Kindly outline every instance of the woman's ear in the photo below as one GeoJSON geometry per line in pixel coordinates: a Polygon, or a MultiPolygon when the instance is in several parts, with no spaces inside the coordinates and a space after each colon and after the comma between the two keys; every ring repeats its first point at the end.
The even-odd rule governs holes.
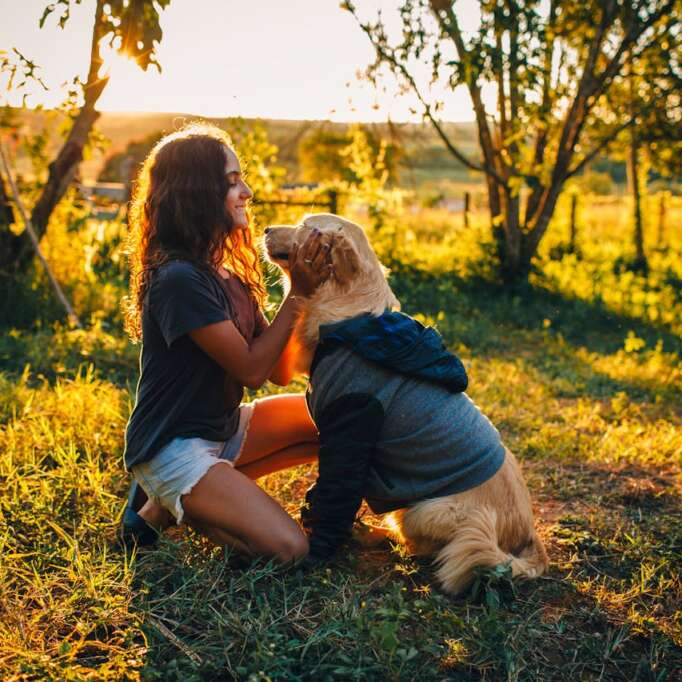
{"type": "Polygon", "coordinates": [[[333,235],[331,242],[331,260],[333,268],[333,275],[337,282],[342,285],[346,285],[352,281],[360,270],[359,256],[352,242],[343,234],[338,232],[333,235]]]}

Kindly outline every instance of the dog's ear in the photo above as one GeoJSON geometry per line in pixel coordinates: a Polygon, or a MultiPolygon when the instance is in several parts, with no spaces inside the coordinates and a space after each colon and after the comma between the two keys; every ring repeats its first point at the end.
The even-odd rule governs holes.
{"type": "Polygon", "coordinates": [[[331,242],[331,260],[333,268],[333,275],[339,284],[345,285],[351,281],[360,270],[359,256],[352,242],[342,232],[337,232],[333,234],[331,242]]]}

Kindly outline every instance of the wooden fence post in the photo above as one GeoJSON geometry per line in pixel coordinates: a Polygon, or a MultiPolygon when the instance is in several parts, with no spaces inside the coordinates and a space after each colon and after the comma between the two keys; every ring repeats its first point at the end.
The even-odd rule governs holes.
{"type": "Polygon", "coordinates": [[[569,249],[570,253],[575,253],[576,249],[577,219],[577,211],[578,197],[577,192],[571,194],[570,224],[569,249]]]}
{"type": "Polygon", "coordinates": [[[328,202],[329,212],[333,214],[338,214],[338,192],[334,189],[329,189],[327,195],[328,193],[328,202]]]}
{"type": "Polygon", "coordinates": [[[471,195],[469,191],[466,191],[464,195],[464,227],[469,229],[470,224],[469,220],[471,204],[471,195]]]}
{"type": "Polygon", "coordinates": [[[657,245],[658,249],[663,249],[664,245],[665,228],[666,224],[667,202],[667,192],[662,191],[659,195],[659,207],[658,224],[657,245]]]}

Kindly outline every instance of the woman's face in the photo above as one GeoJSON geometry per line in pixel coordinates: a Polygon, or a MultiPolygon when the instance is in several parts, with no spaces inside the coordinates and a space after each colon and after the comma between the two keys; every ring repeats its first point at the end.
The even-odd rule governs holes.
{"type": "Polygon", "coordinates": [[[226,151],[227,161],[225,170],[228,182],[228,190],[226,198],[226,208],[233,221],[234,227],[238,229],[248,229],[248,217],[246,211],[247,204],[253,195],[253,193],[242,177],[240,164],[236,155],[231,149],[227,148],[226,151]]]}

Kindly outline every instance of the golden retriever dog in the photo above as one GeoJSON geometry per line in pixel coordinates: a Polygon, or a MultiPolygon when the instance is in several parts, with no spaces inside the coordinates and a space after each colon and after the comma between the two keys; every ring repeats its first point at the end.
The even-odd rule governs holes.
{"type": "MultiPolygon", "coordinates": [[[[500,444],[502,464],[491,477],[475,487],[454,494],[417,500],[392,512],[386,523],[388,532],[415,554],[435,556],[438,584],[448,593],[459,593],[471,583],[475,568],[509,564],[512,575],[531,578],[541,575],[549,564],[546,551],[535,529],[530,496],[515,456],[500,444]]],[[[386,271],[372,249],[362,228],[342,217],[330,214],[307,215],[299,226],[274,226],[267,229],[264,241],[269,260],[287,271],[287,259],[294,243],[302,244],[312,229],[322,232],[323,243],[328,244],[334,273],[305,303],[294,333],[301,348],[297,370],[308,376],[318,342],[320,326],[345,320],[367,313],[379,316],[387,310],[399,310],[399,304],[386,279],[386,271]]],[[[428,383],[421,383],[418,390],[429,390],[428,383]]],[[[324,426],[319,425],[321,440],[324,426]]],[[[424,415],[425,424],[430,415],[424,415]]]]}

